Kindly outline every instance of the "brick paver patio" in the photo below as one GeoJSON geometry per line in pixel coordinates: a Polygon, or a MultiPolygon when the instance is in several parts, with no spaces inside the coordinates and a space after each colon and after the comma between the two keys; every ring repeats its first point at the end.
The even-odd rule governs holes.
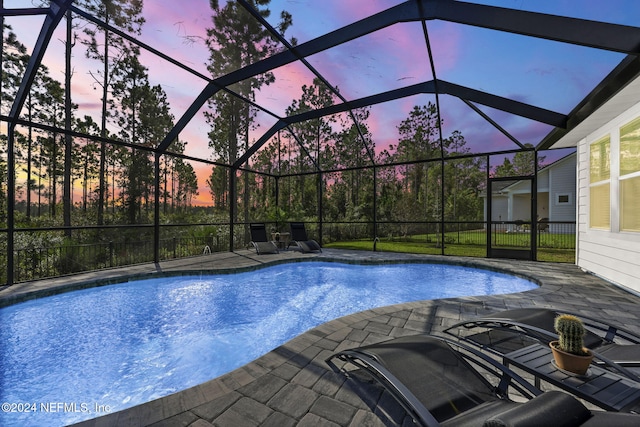
{"type": "Polygon", "coordinates": [[[279,254],[258,256],[250,251],[223,253],[114,270],[107,270],[28,284],[18,284],[0,292],[0,306],[12,301],[55,292],[57,288],[75,288],[98,282],[107,283],[121,281],[124,276],[138,278],[161,274],[181,274],[214,272],[223,269],[257,268],[264,264],[311,259],[340,260],[355,262],[391,262],[407,260],[443,261],[505,271],[531,278],[540,284],[540,288],[516,294],[470,297],[414,302],[379,308],[346,316],[323,324],[299,336],[252,362],[232,372],[202,384],[148,403],[80,423],[82,427],[125,426],[279,426],[379,426],[410,423],[403,410],[374,385],[359,383],[364,389],[356,390],[352,381],[332,372],[324,360],[336,351],[405,335],[440,332],[459,320],[506,309],[522,307],[552,307],[587,314],[640,332],[639,298],[571,265],[517,261],[334,250],[326,250],[321,254],[300,254],[294,251],[286,251],[279,254]]]}

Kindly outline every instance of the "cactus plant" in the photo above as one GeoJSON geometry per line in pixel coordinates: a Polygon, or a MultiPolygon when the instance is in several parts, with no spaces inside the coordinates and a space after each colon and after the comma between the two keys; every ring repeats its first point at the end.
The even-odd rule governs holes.
{"type": "Polygon", "coordinates": [[[562,314],[555,318],[554,326],[559,338],[559,348],[565,352],[581,356],[586,356],[590,354],[585,348],[583,338],[586,332],[582,321],[574,315],[562,314]]]}

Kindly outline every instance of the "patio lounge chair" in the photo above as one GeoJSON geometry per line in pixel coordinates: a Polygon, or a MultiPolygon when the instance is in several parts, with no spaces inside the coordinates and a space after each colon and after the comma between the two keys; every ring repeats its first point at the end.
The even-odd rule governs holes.
{"type": "Polygon", "coordinates": [[[563,426],[600,426],[608,425],[625,426],[640,425],[640,415],[590,411],[571,395],[557,391],[543,392],[525,381],[514,372],[478,351],[461,343],[434,336],[417,335],[393,339],[382,343],[339,352],[327,359],[327,363],[337,372],[344,372],[349,379],[355,371],[346,369],[351,365],[368,373],[412,416],[417,425],[431,427],[440,426],[455,427],[478,426],[495,427],[500,426],[529,427],[544,425],[563,426]],[[509,391],[516,391],[521,398],[531,399],[522,404],[510,399],[509,391]],[[337,367],[336,359],[345,362],[341,369],[337,367]],[[487,378],[489,374],[494,379],[490,382],[487,378]]]}
{"type": "Polygon", "coordinates": [[[304,253],[316,251],[322,252],[320,245],[314,240],[308,238],[305,227],[305,224],[301,222],[290,222],[290,233],[291,241],[289,244],[295,243],[299,247],[300,251],[304,253]]]}
{"type": "Polygon", "coordinates": [[[458,338],[501,356],[528,346],[536,342],[546,344],[558,338],[554,328],[554,319],[560,313],[574,314],[581,318],[588,332],[584,337],[585,345],[595,353],[594,363],[602,365],[608,369],[613,370],[636,381],[640,381],[640,372],[628,368],[640,368],[640,336],[630,331],[581,314],[570,313],[566,311],[543,308],[520,308],[501,312],[461,322],[446,329],[445,332],[456,337],[458,330],[474,332],[470,334],[463,334],[458,338]]]}
{"type": "Polygon", "coordinates": [[[255,249],[257,254],[268,254],[279,253],[277,246],[271,241],[268,238],[265,223],[251,223],[250,226],[251,244],[255,249]]]}

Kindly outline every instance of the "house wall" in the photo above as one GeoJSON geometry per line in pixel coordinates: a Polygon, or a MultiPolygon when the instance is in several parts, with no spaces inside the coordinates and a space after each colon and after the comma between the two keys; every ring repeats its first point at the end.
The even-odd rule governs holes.
{"type": "Polygon", "coordinates": [[[640,102],[579,142],[577,146],[578,192],[577,198],[578,204],[578,220],[577,265],[582,268],[621,286],[640,293],[640,232],[619,232],[618,210],[619,202],[617,179],[618,173],[619,139],[619,127],[640,116],[640,102]],[[590,229],[589,224],[589,150],[589,144],[608,134],[610,135],[611,149],[611,225],[610,230],[590,229]]]}
{"type": "MultiPolygon", "coordinates": [[[[492,197],[492,206],[491,221],[498,224],[493,224],[493,229],[501,232],[514,230],[515,226],[511,224],[499,224],[500,222],[509,221],[509,198],[504,195],[494,194],[492,197]]],[[[484,196],[484,220],[487,221],[487,211],[488,199],[484,196]]]]}
{"type": "Polygon", "coordinates": [[[576,156],[572,155],[560,161],[548,171],[549,175],[549,184],[548,215],[541,215],[541,217],[547,217],[554,221],[576,221],[576,156]],[[559,195],[569,195],[569,203],[559,203],[558,198],[559,195]]]}
{"type": "MultiPolygon", "coordinates": [[[[537,219],[547,218],[550,222],[576,222],[576,155],[572,154],[559,160],[540,171],[537,178],[537,219]],[[569,197],[568,203],[561,203],[558,199],[559,194],[569,197]]],[[[522,180],[504,189],[504,195],[493,194],[492,221],[514,221],[518,220],[531,221],[531,184],[529,180],[522,180]],[[510,204],[507,197],[511,197],[510,204]]],[[[547,231],[554,233],[575,233],[575,225],[563,223],[557,224],[551,223],[547,231]]],[[[508,229],[516,228],[509,225],[508,229]]]]}
{"type": "Polygon", "coordinates": [[[549,180],[549,169],[554,166],[545,168],[537,174],[537,218],[546,218],[550,220],[554,220],[550,217],[549,202],[549,185],[550,187],[549,180]]]}
{"type": "MultiPolygon", "coordinates": [[[[492,221],[505,221],[509,220],[508,215],[508,198],[505,196],[498,196],[494,195],[492,198],[492,221]]],[[[485,202],[486,204],[486,197],[485,202]]]]}
{"type": "Polygon", "coordinates": [[[531,221],[531,195],[530,191],[527,193],[514,194],[513,197],[512,216],[514,220],[522,220],[527,222],[531,221]]]}
{"type": "Polygon", "coordinates": [[[546,168],[541,171],[539,171],[537,177],[537,181],[538,191],[548,191],[549,187],[549,173],[548,168],[546,168]]]}
{"type": "Polygon", "coordinates": [[[503,190],[507,196],[511,198],[509,209],[510,216],[509,220],[515,221],[520,220],[529,222],[531,219],[531,181],[527,180],[517,182],[503,190]]]}
{"type": "MultiPolygon", "coordinates": [[[[537,217],[550,219],[548,221],[571,222],[576,221],[576,155],[572,154],[546,167],[539,172],[537,179],[538,192],[537,209],[537,217]],[[558,194],[569,195],[569,203],[557,203],[558,194]]],[[[500,194],[496,193],[492,194],[492,221],[496,222],[503,221],[531,221],[531,180],[521,180],[505,188],[500,194]]],[[[548,231],[555,233],[575,233],[575,226],[566,224],[549,224],[548,231]]],[[[484,219],[486,220],[487,206],[487,199],[483,196],[485,211],[484,219]]],[[[517,227],[513,225],[505,225],[506,230],[513,231],[517,227]]]]}
{"type": "MultiPolygon", "coordinates": [[[[552,221],[563,221],[570,222],[577,221],[577,201],[576,197],[577,177],[577,156],[574,154],[558,161],[553,167],[548,169],[548,192],[545,200],[546,206],[539,202],[538,211],[541,218],[548,218],[552,221]],[[568,203],[563,203],[559,198],[559,196],[569,197],[568,203]]],[[[567,224],[549,224],[549,232],[556,233],[575,233],[575,226],[567,224]]]]}

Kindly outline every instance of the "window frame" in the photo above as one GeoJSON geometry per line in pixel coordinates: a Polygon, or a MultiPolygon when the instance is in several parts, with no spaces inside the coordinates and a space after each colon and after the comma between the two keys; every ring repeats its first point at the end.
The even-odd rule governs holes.
{"type": "MultiPolygon", "coordinates": [[[[608,133],[588,144],[589,166],[588,174],[589,180],[589,229],[612,231],[611,205],[612,167],[611,163],[612,159],[611,153],[612,149],[612,135],[608,133]],[[608,201],[609,212],[606,221],[594,225],[594,193],[603,186],[607,186],[608,201]],[[594,148],[600,146],[599,151],[600,159],[600,167],[605,163],[608,167],[607,173],[603,174],[602,167],[598,174],[598,180],[594,181],[594,170],[593,166],[594,148]],[[604,154],[608,156],[608,163],[603,158],[604,154]]],[[[604,198],[598,200],[602,202],[604,198]]]]}
{"type": "Polygon", "coordinates": [[[630,142],[638,145],[635,151],[640,151],[640,120],[640,116],[636,116],[619,127],[620,136],[618,141],[619,147],[618,196],[620,206],[619,211],[619,222],[620,224],[619,231],[623,232],[640,233],[640,225],[636,228],[625,228],[624,214],[625,210],[624,203],[625,199],[622,194],[625,182],[636,180],[640,177],[640,159],[638,160],[638,164],[634,165],[636,169],[629,172],[623,172],[623,165],[628,164],[624,161],[629,159],[628,155],[622,149],[623,145],[628,144],[628,142],[623,143],[623,139],[627,136],[627,133],[634,133],[639,134],[630,142]],[[626,133],[626,128],[632,128],[626,133]]]}

